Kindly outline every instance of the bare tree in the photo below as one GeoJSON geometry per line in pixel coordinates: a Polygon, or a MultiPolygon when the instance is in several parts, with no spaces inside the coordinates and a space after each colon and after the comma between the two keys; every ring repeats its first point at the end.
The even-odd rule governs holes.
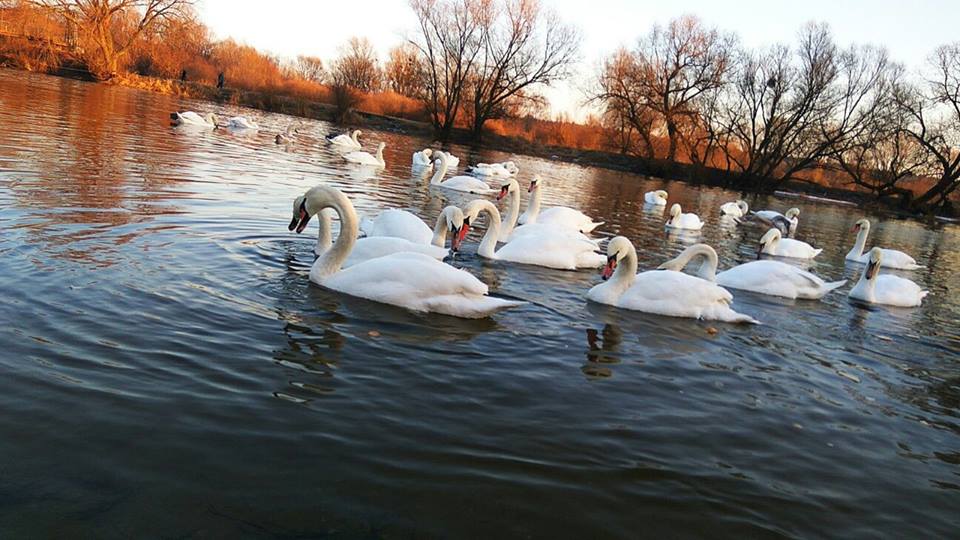
{"type": "Polygon", "coordinates": [[[322,59],[318,57],[303,55],[299,55],[293,65],[293,72],[298,76],[306,80],[321,83],[326,82],[327,74],[322,59]]]}
{"type": "Polygon", "coordinates": [[[194,0],[33,0],[34,4],[53,11],[75,27],[81,40],[84,59],[93,75],[102,80],[114,77],[119,69],[119,64],[137,38],[145,32],[168,20],[188,17],[194,0]],[[124,31],[115,31],[122,25],[124,31]],[[130,25],[124,25],[128,20],[130,25]]]}
{"type": "Polygon", "coordinates": [[[370,92],[380,90],[381,76],[376,55],[371,44],[368,39],[352,37],[345,46],[341,48],[340,55],[334,62],[331,70],[335,84],[345,85],[364,92],[370,92]]]}
{"type": "Polygon", "coordinates": [[[639,65],[633,55],[625,49],[620,49],[604,62],[597,79],[597,87],[592,93],[591,101],[598,102],[603,105],[607,122],[617,127],[620,135],[618,145],[623,152],[633,151],[636,146],[634,136],[641,142],[639,154],[649,159],[656,157],[652,137],[652,132],[655,121],[653,114],[646,105],[645,97],[641,92],[641,86],[637,80],[642,77],[639,65]]]}
{"type": "Polygon", "coordinates": [[[490,0],[409,0],[419,23],[419,34],[410,41],[419,50],[425,70],[426,86],[423,98],[435,129],[441,138],[449,139],[461,108],[466,82],[472,72],[482,45],[482,32],[481,23],[490,16],[490,0]]]}
{"type": "Polygon", "coordinates": [[[475,73],[468,79],[470,87],[471,129],[475,138],[479,139],[486,120],[505,116],[511,103],[515,107],[518,101],[536,98],[531,89],[538,85],[548,85],[567,76],[577,56],[580,42],[579,32],[571,26],[563,24],[555,12],[542,9],[538,0],[505,0],[493,5],[481,25],[482,42],[475,73]]]}
{"type": "Polygon", "coordinates": [[[405,43],[392,48],[389,53],[389,57],[384,69],[384,78],[386,83],[392,91],[402,95],[414,98],[418,98],[423,96],[425,84],[425,67],[422,65],[419,52],[415,46],[405,43]]]}

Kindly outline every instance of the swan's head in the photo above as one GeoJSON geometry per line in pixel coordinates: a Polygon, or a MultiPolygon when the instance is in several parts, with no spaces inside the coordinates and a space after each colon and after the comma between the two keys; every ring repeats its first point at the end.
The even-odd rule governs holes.
{"type": "Polygon", "coordinates": [[[499,192],[497,196],[497,201],[501,200],[510,194],[515,194],[519,192],[519,185],[517,181],[511,178],[507,183],[502,185],[499,192]]]}
{"type": "Polygon", "coordinates": [[[378,152],[382,152],[386,145],[385,142],[380,142],[378,146],[378,152]]]}
{"type": "Polygon", "coordinates": [[[462,212],[462,224],[459,231],[457,243],[458,246],[468,234],[472,224],[476,222],[482,209],[484,201],[478,199],[467,204],[462,212]]]}
{"type": "Polygon", "coordinates": [[[670,212],[670,216],[673,217],[679,216],[682,212],[682,210],[680,204],[676,203],[674,203],[671,207],[670,212]]]}
{"type": "Polygon", "coordinates": [[[212,124],[215,127],[219,127],[220,123],[218,117],[213,113],[209,113],[204,117],[207,122],[212,124]]]}
{"type": "Polygon", "coordinates": [[[784,214],[787,219],[791,220],[799,216],[800,212],[799,208],[794,207],[787,210],[785,214],[784,214]]]}
{"type": "Polygon", "coordinates": [[[513,161],[507,161],[502,164],[504,168],[505,169],[511,174],[516,174],[519,170],[518,168],[513,161]]]}
{"type": "Polygon", "coordinates": [[[285,141],[286,137],[282,134],[278,133],[275,138],[275,143],[278,144],[283,144],[285,141]]]}
{"type": "Polygon", "coordinates": [[[620,260],[627,255],[632,246],[631,242],[625,237],[621,236],[617,236],[609,241],[607,248],[607,262],[602,271],[601,275],[604,280],[609,279],[613,274],[620,260]]]}
{"type": "Polygon", "coordinates": [[[862,230],[869,231],[870,229],[870,222],[867,218],[862,218],[853,225],[852,230],[858,232],[862,230]]]}
{"type": "Polygon", "coordinates": [[[528,189],[528,193],[531,193],[537,189],[542,187],[542,181],[539,176],[535,176],[531,181],[528,189]]]}
{"type": "Polygon", "coordinates": [[[738,200],[736,203],[737,205],[740,209],[743,214],[747,214],[749,208],[747,202],[743,200],[738,200]]]}
{"type": "Polygon", "coordinates": [[[353,133],[353,137],[354,139],[358,138],[362,135],[362,131],[360,130],[355,130],[353,133]]]}
{"type": "Polygon", "coordinates": [[[870,250],[867,265],[864,276],[868,280],[872,280],[878,275],[881,265],[882,255],[882,251],[879,247],[875,247],[870,250]]]}
{"type": "Polygon", "coordinates": [[[668,199],[668,193],[664,190],[656,190],[654,193],[657,198],[661,199],[665,204],[668,199]]]}
{"type": "Polygon", "coordinates": [[[448,232],[452,232],[451,249],[454,251],[458,251],[461,243],[466,234],[464,231],[464,213],[459,207],[451,205],[444,208],[441,213],[444,216],[448,232]]]}
{"type": "Polygon", "coordinates": [[[429,158],[432,155],[433,151],[432,149],[426,148],[428,149],[424,149],[422,152],[424,156],[429,158]]]}
{"type": "Polygon", "coordinates": [[[771,228],[760,238],[757,255],[759,258],[764,249],[769,245],[774,246],[781,240],[781,233],[779,229],[775,228],[771,228]]]}
{"type": "Polygon", "coordinates": [[[311,215],[307,208],[307,199],[306,195],[301,195],[296,198],[293,203],[293,215],[287,230],[294,231],[295,229],[297,233],[302,232],[306,227],[311,217],[311,215]]]}

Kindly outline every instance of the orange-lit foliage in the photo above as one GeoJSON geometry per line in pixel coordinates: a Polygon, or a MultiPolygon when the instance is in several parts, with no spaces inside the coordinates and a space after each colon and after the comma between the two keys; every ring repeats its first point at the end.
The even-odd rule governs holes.
{"type": "Polygon", "coordinates": [[[407,97],[391,91],[386,91],[374,93],[363,94],[358,109],[364,112],[389,116],[425,121],[429,120],[421,101],[407,97]]]}

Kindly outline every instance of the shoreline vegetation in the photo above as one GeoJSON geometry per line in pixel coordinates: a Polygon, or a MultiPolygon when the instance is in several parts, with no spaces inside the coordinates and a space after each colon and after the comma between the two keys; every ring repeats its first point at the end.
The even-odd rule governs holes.
{"type": "Polygon", "coordinates": [[[319,58],[278,59],[231,40],[214,41],[186,0],[93,0],[0,0],[0,66],[90,80],[131,88],[333,122],[414,134],[478,148],[511,152],[697,184],[719,186],[749,194],[789,191],[843,200],[910,217],[957,217],[960,165],[960,44],[940,47],[931,58],[936,83],[915,83],[880,49],[868,47],[837,48],[826,26],[809,24],[801,29],[795,51],[786,46],[765,51],[742,50],[735,37],[707,27],[695,17],[680,18],[641,37],[634,49],[622,49],[609,56],[599,68],[588,99],[599,113],[578,124],[561,115],[547,120],[548,105],[536,89],[570,77],[579,44],[579,32],[531,0],[410,0],[421,26],[419,35],[391,50],[388,61],[381,64],[368,40],[353,37],[328,66],[319,58]],[[482,42],[500,34],[513,36],[504,43],[482,42]],[[450,14],[457,14],[465,24],[450,24],[450,14]],[[508,21],[525,20],[518,30],[508,21]]]}

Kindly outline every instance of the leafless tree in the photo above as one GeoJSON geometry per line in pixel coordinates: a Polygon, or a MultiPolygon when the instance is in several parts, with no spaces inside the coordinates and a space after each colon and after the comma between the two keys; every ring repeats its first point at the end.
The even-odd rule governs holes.
{"type": "Polygon", "coordinates": [[[408,97],[419,98],[423,96],[425,84],[425,67],[422,65],[419,52],[415,46],[405,43],[392,48],[389,53],[389,57],[384,69],[384,78],[386,83],[392,91],[408,97]]]}
{"type": "Polygon", "coordinates": [[[567,76],[579,53],[580,33],[571,26],[564,24],[554,12],[542,8],[538,0],[504,0],[493,4],[481,26],[482,42],[474,74],[468,78],[470,94],[471,129],[475,138],[480,138],[486,120],[506,116],[511,106],[518,107],[518,101],[537,98],[532,88],[539,85],[548,85],[567,76]]]}
{"type": "Polygon", "coordinates": [[[102,80],[112,78],[118,73],[120,62],[140,35],[168,20],[186,17],[192,12],[193,0],[33,0],[33,4],[53,11],[73,26],[79,34],[85,62],[93,75],[102,80]]]}
{"type": "Polygon", "coordinates": [[[326,83],[327,75],[322,59],[318,57],[303,55],[299,55],[292,67],[295,74],[303,79],[319,83],[326,83]]]}
{"type": "Polygon", "coordinates": [[[332,76],[336,84],[345,85],[364,92],[370,92],[380,90],[381,76],[375,52],[368,39],[352,37],[345,46],[341,48],[340,55],[334,62],[332,66],[332,76]]]}
{"type": "Polygon", "coordinates": [[[652,137],[652,132],[655,121],[652,111],[646,106],[646,101],[640,90],[641,86],[637,80],[642,77],[639,65],[633,55],[625,49],[620,49],[605,61],[597,78],[597,87],[592,93],[591,101],[602,104],[608,124],[616,126],[619,132],[618,144],[622,152],[632,151],[639,145],[639,154],[649,159],[656,157],[652,137]],[[641,144],[637,145],[633,138],[638,138],[641,144]]]}

